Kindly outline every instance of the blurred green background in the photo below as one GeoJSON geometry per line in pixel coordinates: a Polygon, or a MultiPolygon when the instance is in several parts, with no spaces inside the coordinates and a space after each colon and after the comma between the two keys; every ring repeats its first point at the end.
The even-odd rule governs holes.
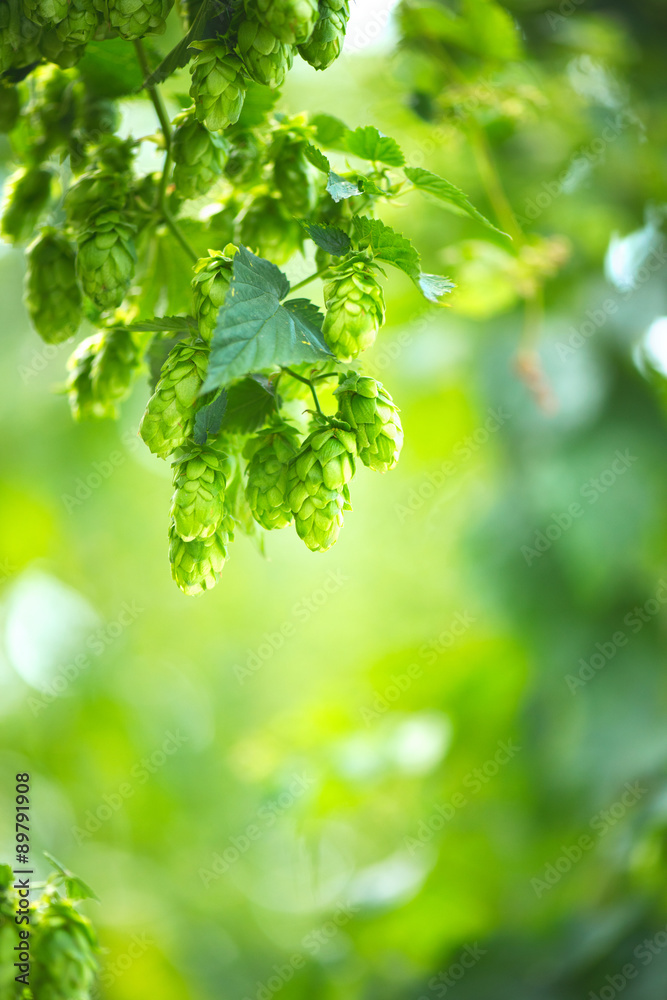
{"type": "MultiPolygon", "coordinates": [[[[663,384],[667,355],[663,214],[666,138],[663,4],[517,1],[508,6],[521,28],[508,50],[492,20],[455,54],[457,77],[448,79],[409,16],[422,7],[428,36],[437,4],[404,4],[400,20],[358,0],[346,54],[324,75],[296,66],[283,95],[284,110],[336,113],[350,125],[373,124],[399,140],[411,165],[424,165],[464,188],[484,213],[493,214],[468,129],[472,121],[489,143],[508,197],[534,241],[520,259],[476,224],[411,194],[383,217],[422,248],[426,270],[450,273],[459,286],[448,309],[427,308],[406,278],[387,282],[388,322],[363,367],[384,382],[402,409],[406,440],[398,470],[382,477],[360,470],[341,540],[326,556],[311,555],[289,529],[269,537],[265,559],[241,536],[215,592],[188,600],[173,586],[165,553],[170,469],[146,451],[136,434],[148,390],[137,389],[119,422],[75,425],[60,394],[68,347],[46,348],[29,328],[21,304],[22,253],[1,248],[3,390],[0,399],[0,679],[2,815],[11,815],[14,773],[32,772],[33,850],[48,850],[93,885],[102,902],[86,904],[104,946],[99,992],[112,1000],[249,1000],[362,997],[560,1000],[580,998],[664,1000],[667,980],[667,682],[664,669],[667,589],[667,436],[663,384]],[[522,305],[547,276],[537,345],[522,305]]],[[[126,101],[127,127],[147,116],[145,102],[126,101]]],[[[3,827],[3,859],[11,854],[11,830],[3,827]]]]}

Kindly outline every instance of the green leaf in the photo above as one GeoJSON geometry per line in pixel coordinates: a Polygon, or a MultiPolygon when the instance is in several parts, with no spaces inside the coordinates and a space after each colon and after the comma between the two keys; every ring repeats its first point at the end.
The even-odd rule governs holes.
{"type": "Polygon", "coordinates": [[[508,235],[496,227],[472,205],[465,193],[445,179],[423,168],[414,168],[406,167],[404,171],[405,175],[419,190],[431,195],[443,202],[452,210],[460,214],[467,214],[491,229],[506,236],[508,235]]]}
{"type": "Polygon", "coordinates": [[[212,341],[208,375],[203,388],[203,393],[217,388],[247,373],[303,361],[321,360],[331,355],[320,331],[295,308],[282,306],[281,301],[289,291],[289,283],[285,275],[272,263],[251,253],[246,247],[241,246],[233,261],[233,274],[226,300],[220,311],[212,341]]]}
{"type": "Polygon", "coordinates": [[[342,230],[332,225],[315,223],[302,220],[301,225],[316,245],[328,253],[334,256],[341,256],[349,252],[351,248],[351,241],[347,234],[342,230]]]}
{"type": "Polygon", "coordinates": [[[264,424],[269,416],[275,409],[276,404],[275,391],[270,381],[263,376],[253,375],[230,386],[227,391],[227,410],[222,425],[222,429],[229,432],[247,434],[251,433],[264,424]]]}
{"type": "Polygon", "coordinates": [[[194,435],[195,444],[202,445],[206,444],[208,436],[215,437],[219,433],[224,415],[227,407],[227,393],[223,388],[211,402],[199,409],[195,416],[194,435]]]}
{"type": "Polygon", "coordinates": [[[119,38],[103,41],[93,41],[87,44],[85,53],[76,66],[83,79],[88,93],[100,98],[116,98],[136,92],[142,86],[142,74],[132,42],[119,38]]]}
{"type": "Polygon", "coordinates": [[[363,193],[377,197],[389,197],[388,192],[383,190],[370,178],[360,173],[357,178],[357,182],[360,188],[363,193]]]}
{"type": "Polygon", "coordinates": [[[143,88],[152,87],[162,82],[178,69],[187,65],[191,57],[189,50],[192,42],[199,39],[205,26],[208,10],[210,5],[208,0],[203,0],[192,24],[186,35],[180,41],[165,57],[158,66],[144,81],[142,85],[143,88]]]}
{"type": "Polygon", "coordinates": [[[327,190],[335,202],[339,202],[344,199],[358,195],[360,191],[358,183],[353,183],[341,177],[331,170],[327,184],[327,190]]]}
{"type": "Polygon", "coordinates": [[[324,317],[320,310],[311,300],[303,298],[287,300],[284,304],[284,308],[300,323],[309,331],[313,338],[318,339],[321,335],[322,326],[324,321],[324,317]]]}
{"type": "Polygon", "coordinates": [[[130,324],[125,328],[131,332],[141,332],[172,333],[181,331],[187,333],[197,332],[198,328],[196,320],[191,316],[169,316],[167,317],[156,317],[152,320],[140,321],[130,324]]]}
{"type": "Polygon", "coordinates": [[[421,42],[426,39],[436,40],[482,57],[503,61],[521,58],[521,45],[516,25],[510,13],[494,0],[462,0],[460,16],[440,4],[402,5],[399,16],[401,34],[407,39],[421,42]]]}
{"type": "Polygon", "coordinates": [[[370,249],[375,259],[383,260],[402,270],[414,280],[418,280],[420,273],[420,255],[409,240],[402,235],[397,233],[378,219],[372,219],[365,216],[354,216],[353,221],[355,229],[356,241],[360,249],[370,249]]]}
{"type": "Polygon", "coordinates": [[[317,142],[326,148],[331,148],[346,151],[345,137],[350,131],[344,123],[339,119],[333,116],[325,114],[318,114],[311,119],[311,123],[315,128],[315,137],[317,142]]]}
{"type": "Polygon", "coordinates": [[[304,153],[309,162],[320,171],[326,174],[330,174],[330,164],[328,159],[317,147],[310,143],[307,143],[304,148],[304,153]]]}
{"type": "Polygon", "coordinates": [[[365,160],[384,163],[390,166],[401,167],[405,162],[405,157],[395,140],[383,135],[374,126],[366,126],[347,133],[346,138],[347,148],[349,152],[365,160]]]}
{"type": "Polygon", "coordinates": [[[51,877],[55,883],[64,885],[66,894],[72,901],[81,901],[87,899],[92,899],[99,902],[99,898],[84,880],[75,875],[67,869],[52,855],[48,851],[43,851],[44,855],[49,863],[55,870],[56,874],[51,877]]]}
{"type": "Polygon", "coordinates": [[[430,301],[439,304],[443,296],[449,293],[455,288],[455,284],[449,279],[443,276],[429,274],[422,271],[418,279],[418,284],[425,298],[430,301]]]}

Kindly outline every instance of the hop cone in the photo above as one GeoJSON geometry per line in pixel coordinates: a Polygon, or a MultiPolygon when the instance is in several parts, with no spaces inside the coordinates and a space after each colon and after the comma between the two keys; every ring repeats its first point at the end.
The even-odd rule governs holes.
{"type": "Polygon", "coordinates": [[[67,0],[22,0],[22,5],[25,15],[37,24],[44,26],[48,26],[55,25],[62,20],[67,15],[68,4],[67,0]]]}
{"type": "Polygon", "coordinates": [[[33,75],[34,85],[34,99],[29,108],[33,147],[31,153],[36,162],[40,162],[53,152],[68,145],[75,127],[80,103],[80,85],[77,87],[77,74],[72,71],[64,71],[55,65],[36,69],[33,75]]]}
{"type": "Polygon", "coordinates": [[[148,33],[159,34],[163,33],[166,27],[166,19],[173,5],[173,0],[109,0],[108,5],[110,25],[117,30],[120,36],[126,39],[136,39],[142,37],[148,33]]]}
{"type": "Polygon", "coordinates": [[[183,445],[193,432],[199,393],[205,377],[208,363],[208,350],[185,342],[180,342],[172,349],[163,366],[160,378],[141,421],[140,432],[144,441],[153,453],[164,458],[177,448],[183,445]]]}
{"type": "Polygon", "coordinates": [[[240,25],[238,33],[238,50],[248,75],[257,83],[274,88],[281,87],[288,70],[293,66],[293,47],[284,43],[262,24],[256,20],[248,19],[240,25]]]}
{"type": "Polygon", "coordinates": [[[318,7],[317,0],[246,0],[246,9],[249,16],[257,19],[279,39],[284,43],[293,45],[305,43],[311,36],[318,18],[318,7]]]}
{"type": "Polygon", "coordinates": [[[0,134],[7,134],[14,128],[18,120],[20,109],[20,104],[18,90],[15,86],[0,81],[0,134]]]}
{"type": "Polygon", "coordinates": [[[85,43],[61,38],[56,28],[44,28],[39,39],[39,53],[49,62],[54,63],[63,68],[71,68],[80,60],[85,51],[85,43]]]}
{"type": "Polygon", "coordinates": [[[134,273],[135,254],[132,238],[135,230],[123,220],[118,210],[103,208],[93,216],[88,225],[79,237],[77,257],[77,272],[84,291],[100,309],[116,308],[122,302],[134,273]]]}
{"type": "Polygon", "coordinates": [[[91,0],[69,0],[67,13],[64,19],[57,24],[56,33],[59,39],[67,46],[84,45],[94,38],[103,37],[108,33],[101,14],[95,9],[91,0]]]}
{"type": "Polygon", "coordinates": [[[319,193],[315,177],[315,171],[305,156],[306,143],[302,141],[294,141],[286,140],[275,156],[274,177],[275,185],[281,196],[284,205],[291,214],[301,217],[310,215],[316,207],[319,193]]]}
{"type": "Polygon", "coordinates": [[[374,342],[377,332],[384,320],[384,298],[382,289],[370,268],[360,261],[342,265],[333,278],[324,287],[324,297],[327,310],[322,332],[330,348],[341,361],[348,362],[357,356],[374,342]]]}
{"type": "Polygon", "coordinates": [[[207,447],[198,447],[173,463],[175,491],[172,498],[171,515],[174,530],[183,541],[190,542],[196,539],[207,539],[215,534],[225,515],[224,497],[229,469],[229,463],[226,457],[207,447]]]}
{"type": "Polygon", "coordinates": [[[221,130],[238,121],[244,102],[246,86],[242,71],[242,65],[238,57],[228,52],[224,44],[210,42],[191,63],[192,84],[190,90],[190,95],[194,100],[197,119],[213,131],[221,130]]]}
{"type": "Polygon", "coordinates": [[[67,385],[68,398],[73,415],[77,420],[88,418],[115,418],[118,414],[118,404],[128,395],[133,376],[138,370],[140,359],[137,347],[130,333],[125,328],[104,328],[80,343],[68,362],[69,375],[67,385]]]}
{"type": "Polygon", "coordinates": [[[0,229],[5,240],[12,243],[21,242],[31,237],[41,214],[48,204],[51,192],[52,175],[50,171],[38,168],[20,168],[6,182],[0,225],[0,229]]]}
{"type": "Polygon", "coordinates": [[[193,109],[178,116],[175,120],[177,126],[173,134],[172,150],[175,164],[173,178],[180,196],[184,198],[194,198],[206,194],[216,179],[220,177],[227,161],[229,149],[228,143],[220,136],[211,132],[195,118],[193,109]]]}
{"type": "Polygon", "coordinates": [[[214,534],[206,538],[197,538],[192,541],[186,541],[181,538],[172,522],[169,532],[169,558],[171,563],[172,577],[182,591],[190,597],[213,588],[216,584],[227,557],[227,546],[233,538],[234,521],[231,516],[225,515],[214,534]]]}
{"type": "Polygon", "coordinates": [[[298,437],[295,429],[288,424],[281,422],[257,435],[255,439],[250,442],[248,450],[252,455],[247,471],[246,497],[255,520],[267,530],[283,528],[291,522],[293,517],[291,508],[287,500],[288,464],[299,449],[298,437]]]}
{"type": "Polygon", "coordinates": [[[133,154],[132,141],[122,140],[113,135],[105,135],[98,145],[86,151],[88,159],[88,166],[77,182],[70,187],[64,199],[64,207],[68,223],[77,229],[86,225],[89,219],[102,204],[107,209],[124,210],[132,180],[131,163],[133,154]]]}
{"type": "Polygon", "coordinates": [[[223,252],[211,251],[211,256],[199,259],[195,267],[195,274],[192,280],[192,286],[194,295],[195,315],[198,321],[200,337],[209,343],[214,331],[219,311],[223,304],[232,278],[232,258],[236,248],[230,243],[223,252]]]}
{"type": "Polygon", "coordinates": [[[277,199],[268,195],[260,197],[253,201],[241,222],[241,239],[244,245],[259,251],[260,255],[270,258],[276,264],[285,263],[303,244],[303,230],[299,224],[277,199]]]}
{"type": "Polygon", "coordinates": [[[349,0],[319,0],[319,17],[312,35],[306,43],[299,46],[299,53],[303,59],[316,69],[325,71],[339,56],[342,49],[350,13],[349,0]]]}
{"type": "Polygon", "coordinates": [[[403,442],[403,432],[398,409],[382,385],[373,378],[351,372],[340,376],[340,383],[335,393],[338,397],[339,403],[337,418],[349,424],[355,434],[359,458],[368,467],[376,471],[383,472],[393,469],[398,460],[403,442]]]}
{"type": "Polygon", "coordinates": [[[72,905],[53,896],[44,909],[38,911],[37,919],[33,927],[33,959],[30,984],[33,996],[39,1000],[88,1000],[94,983],[97,965],[96,953],[98,948],[94,933],[88,921],[74,909],[72,905]]]}
{"type": "Polygon", "coordinates": [[[59,343],[73,336],[79,327],[82,316],[82,296],[76,276],[74,249],[67,239],[54,228],[46,228],[28,248],[25,293],[25,302],[33,325],[42,338],[49,343],[59,343]]]}
{"type": "Polygon", "coordinates": [[[356,447],[355,435],[345,423],[327,421],[325,426],[319,427],[308,436],[297,456],[291,461],[288,472],[288,501],[294,514],[297,533],[312,551],[325,551],[335,543],[343,523],[343,509],[350,509],[348,484],[354,474],[356,447]]]}
{"type": "Polygon", "coordinates": [[[0,0],[0,74],[6,73],[9,69],[23,67],[39,60],[37,45],[40,32],[40,27],[22,13],[18,0],[0,0]]]}

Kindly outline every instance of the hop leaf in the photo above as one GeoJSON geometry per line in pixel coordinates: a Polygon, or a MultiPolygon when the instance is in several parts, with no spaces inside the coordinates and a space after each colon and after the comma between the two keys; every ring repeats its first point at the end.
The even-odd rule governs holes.
{"type": "Polygon", "coordinates": [[[52,175],[50,171],[38,168],[20,168],[7,180],[4,196],[0,229],[5,240],[12,243],[21,242],[31,237],[40,216],[48,204],[51,193],[52,175]]]}
{"type": "Polygon", "coordinates": [[[201,447],[190,450],[173,464],[175,491],[172,498],[171,515],[174,531],[186,542],[208,538],[215,534],[225,515],[224,496],[230,469],[229,459],[208,447],[201,447]]]}
{"type": "Polygon", "coordinates": [[[175,120],[176,127],[173,134],[172,149],[175,164],[173,178],[179,195],[184,198],[195,198],[206,193],[215,181],[220,177],[228,159],[229,145],[222,137],[211,132],[196,119],[193,108],[178,116],[175,120]]]}
{"type": "Polygon", "coordinates": [[[49,343],[59,343],[73,336],[79,327],[82,316],[82,296],[76,276],[74,249],[65,237],[56,230],[50,227],[43,230],[41,234],[27,249],[27,266],[25,290],[25,302],[34,327],[43,339],[49,343]]]}
{"type": "Polygon", "coordinates": [[[256,20],[249,19],[242,22],[238,30],[237,48],[248,76],[257,83],[274,88],[281,87],[287,72],[293,65],[293,47],[283,42],[268,28],[256,20]]]}
{"type": "Polygon", "coordinates": [[[314,28],[312,36],[306,43],[299,46],[299,53],[303,59],[317,70],[326,70],[339,56],[342,49],[350,13],[349,0],[319,0],[319,16],[314,28]]]}
{"type": "Polygon", "coordinates": [[[206,538],[197,538],[191,541],[186,541],[180,537],[172,521],[169,531],[169,556],[173,579],[186,595],[193,596],[213,588],[216,584],[226,561],[228,544],[233,538],[234,521],[230,515],[225,515],[214,534],[206,538]]]}
{"type": "Polygon", "coordinates": [[[94,932],[88,920],[76,911],[72,904],[62,899],[53,891],[37,910],[33,918],[32,945],[33,959],[31,971],[31,989],[34,996],[46,1000],[88,1000],[96,976],[98,946],[94,932]]]}
{"type": "Polygon", "coordinates": [[[144,441],[153,453],[164,458],[187,441],[193,432],[196,411],[200,403],[199,395],[204,379],[208,362],[208,348],[197,347],[188,342],[180,342],[170,352],[163,366],[160,378],[141,421],[140,432],[144,441]]]}
{"type": "Polygon", "coordinates": [[[246,0],[245,6],[248,16],[257,19],[283,43],[293,45],[305,43],[311,36],[318,18],[318,7],[317,0],[246,0]]]}
{"type": "Polygon", "coordinates": [[[84,291],[100,309],[110,309],[120,305],[133,277],[136,257],[133,242],[134,228],[125,221],[117,210],[104,207],[91,218],[87,227],[79,236],[76,267],[84,291]]]}
{"type": "Polygon", "coordinates": [[[382,289],[370,268],[361,261],[345,261],[336,270],[335,275],[324,287],[324,297],[327,310],[323,327],[323,334],[328,344],[339,359],[347,363],[373,344],[378,330],[384,321],[384,297],[382,289]]]}
{"type": "Polygon", "coordinates": [[[380,382],[370,377],[351,372],[340,376],[339,385],[335,392],[339,402],[336,418],[348,423],[355,433],[359,458],[368,467],[376,471],[383,472],[393,469],[398,460],[403,442],[403,432],[398,409],[380,382]]]}
{"type": "Polygon", "coordinates": [[[206,46],[192,62],[190,68],[192,79],[190,94],[195,104],[195,112],[198,120],[206,125],[209,130],[216,131],[221,130],[238,121],[244,102],[246,86],[242,70],[242,62],[233,54],[229,53],[225,45],[215,42],[199,43],[206,46]]]}
{"type": "Polygon", "coordinates": [[[164,32],[166,27],[166,19],[173,5],[173,0],[108,0],[108,14],[111,26],[117,30],[121,37],[128,39],[140,38],[149,33],[160,34],[164,32]]]}
{"type": "Polygon", "coordinates": [[[299,449],[298,435],[294,427],[284,422],[278,421],[250,440],[246,448],[246,456],[251,457],[247,471],[246,497],[251,511],[256,521],[266,529],[279,529],[289,524],[293,518],[292,510],[287,500],[288,476],[288,464],[299,449]]]}
{"type": "Polygon", "coordinates": [[[195,275],[192,280],[195,308],[195,315],[198,321],[200,335],[205,341],[209,342],[215,329],[219,311],[223,304],[232,278],[232,259],[237,248],[230,244],[224,250],[228,252],[211,251],[211,256],[199,259],[195,267],[195,275]]]}
{"type": "Polygon", "coordinates": [[[288,474],[288,502],[294,514],[297,533],[312,551],[325,551],[335,543],[343,523],[343,509],[350,509],[348,485],[355,471],[356,439],[348,424],[325,419],[307,438],[298,454],[290,463],[288,474]]]}

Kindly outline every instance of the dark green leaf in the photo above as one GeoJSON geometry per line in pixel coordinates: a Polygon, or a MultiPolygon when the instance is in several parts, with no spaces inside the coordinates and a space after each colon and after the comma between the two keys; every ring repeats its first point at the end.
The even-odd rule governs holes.
{"type": "Polygon", "coordinates": [[[327,185],[327,190],[336,203],[344,199],[358,195],[360,191],[358,183],[353,183],[339,176],[335,172],[330,171],[327,185]]]}
{"type": "Polygon", "coordinates": [[[103,41],[93,41],[88,44],[84,55],[77,65],[77,70],[81,75],[89,93],[97,97],[106,98],[116,98],[136,92],[142,86],[142,74],[132,42],[119,38],[103,41]]]}
{"type": "Polygon", "coordinates": [[[154,71],[142,83],[143,88],[155,86],[162,82],[178,69],[187,65],[192,55],[190,48],[191,43],[201,37],[201,32],[205,27],[208,10],[210,5],[208,0],[203,1],[191,26],[187,33],[181,40],[165,57],[154,71]]]}
{"type": "Polygon", "coordinates": [[[312,120],[312,124],[315,128],[316,132],[315,138],[318,143],[326,148],[332,148],[345,151],[346,147],[345,141],[345,137],[349,130],[345,124],[339,119],[333,116],[325,114],[318,114],[312,120]]]}
{"type": "Polygon", "coordinates": [[[315,146],[310,143],[307,143],[304,148],[304,153],[309,162],[320,171],[328,175],[330,171],[330,163],[326,156],[315,146]]]}
{"type": "Polygon", "coordinates": [[[395,140],[383,135],[373,126],[360,127],[353,131],[348,131],[346,138],[347,149],[351,153],[363,159],[386,164],[390,166],[401,167],[405,162],[404,155],[395,140]]]}
{"type": "Polygon", "coordinates": [[[197,332],[198,329],[196,321],[192,316],[172,316],[170,317],[156,317],[152,320],[140,321],[128,325],[127,329],[132,332],[154,332],[158,333],[175,332],[181,331],[190,333],[197,332]]]}
{"type": "Polygon", "coordinates": [[[297,323],[301,324],[315,340],[318,340],[321,333],[324,317],[320,310],[311,300],[303,298],[298,298],[285,301],[284,308],[289,311],[297,323]]]}
{"type": "Polygon", "coordinates": [[[320,360],[331,355],[319,330],[306,320],[291,306],[287,308],[281,305],[281,300],[289,291],[289,283],[285,275],[272,263],[256,256],[242,245],[233,260],[233,276],[224,306],[220,310],[212,342],[208,374],[202,391],[206,392],[228,383],[246,373],[304,361],[320,360]]]}
{"type": "Polygon", "coordinates": [[[302,220],[301,224],[309,236],[317,246],[333,256],[341,256],[347,253],[351,248],[351,243],[350,239],[345,232],[334,226],[326,224],[314,223],[302,220]]]}
{"type": "Polygon", "coordinates": [[[260,376],[251,376],[230,386],[227,392],[227,410],[222,425],[223,430],[235,433],[251,433],[264,424],[276,405],[275,394],[272,384],[266,379],[260,376]]]}
{"type": "Polygon", "coordinates": [[[440,303],[443,296],[451,292],[455,286],[451,280],[443,276],[428,274],[423,272],[419,275],[418,284],[424,296],[431,302],[440,303]]]}
{"type": "Polygon", "coordinates": [[[444,203],[452,210],[460,214],[467,214],[491,229],[504,235],[508,235],[496,227],[472,205],[465,193],[445,179],[423,168],[414,168],[406,167],[404,172],[407,178],[420,190],[433,196],[444,203]]]}
{"type": "Polygon", "coordinates": [[[227,393],[223,388],[211,402],[199,409],[195,416],[194,437],[195,443],[199,445],[205,445],[209,436],[214,437],[219,433],[227,405],[227,393]]]}

